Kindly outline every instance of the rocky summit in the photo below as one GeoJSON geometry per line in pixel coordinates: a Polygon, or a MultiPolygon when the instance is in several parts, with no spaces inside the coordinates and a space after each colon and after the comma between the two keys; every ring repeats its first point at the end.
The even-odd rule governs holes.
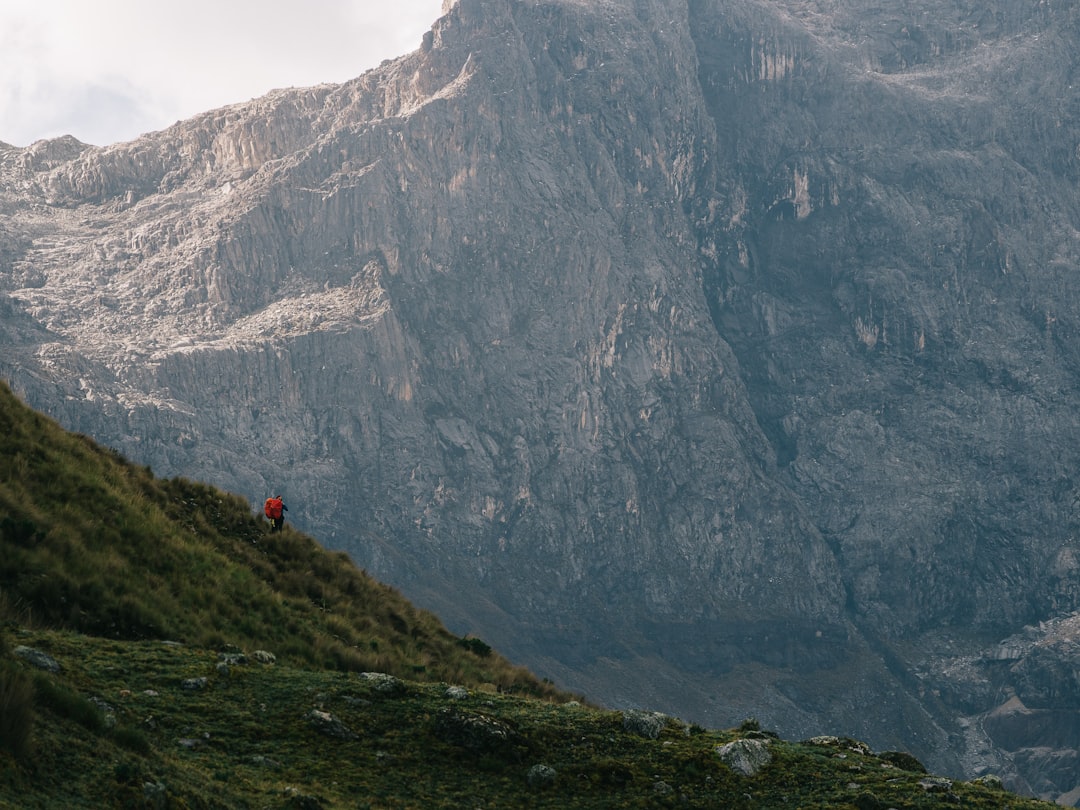
{"type": "Polygon", "coordinates": [[[93,148],[70,138],[0,149],[0,372],[28,403],[163,474],[205,479],[258,503],[280,490],[291,521],[470,634],[563,686],[615,707],[657,710],[716,727],[751,717],[787,736],[833,733],[916,754],[935,771],[969,778],[996,772],[1011,788],[1072,804],[1080,792],[1080,690],[1075,679],[1080,598],[1080,299],[1080,8],[1070,0],[918,0],[893,6],[863,0],[457,0],[412,52],[344,84],[285,90],[201,115],[128,143],[93,148]]]}

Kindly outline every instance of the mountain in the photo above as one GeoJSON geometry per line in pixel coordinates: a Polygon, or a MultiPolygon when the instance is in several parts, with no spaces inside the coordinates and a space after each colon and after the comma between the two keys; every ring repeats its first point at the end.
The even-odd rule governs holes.
{"type": "Polygon", "coordinates": [[[441,617],[458,636],[474,634],[546,678],[614,707],[649,706],[716,728],[753,716],[791,738],[828,731],[915,753],[936,771],[966,777],[997,771],[1016,789],[1058,800],[1080,786],[1071,624],[1077,612],[1077,297],[1069,276],[1077,264],[1076,9],[1071,3],[922,0],[895,8],[858,0],[622,0],[605,4],[458,0],[413,52],[345,84],[283,90],[102,149],[63,139],[0,151],[0,372],[30,404],[161,474],[206,480],[255,501],[281,489],[292,520],[441,617]]]}
{"type": "Polygon", "coordinates": [[[241,498],[185,479],[164,480],[30,410],[0,384],[0,808],[135,807],[456,807],[478,803],[537,807],[716,806],[758,808],[794,800],[804,805],[853,801],[860,807],[1000,806],[1002,800],[1030,809],[1047,805],[1002,792],[1000,779],[963,783],[929,775],[914,757],[900,752],[875,753],[863,742],[826,736],[789,744],[751,720],[729,731],[712,731],[651,711],[604,711],[583,705],[504,660],[478,638],[456,639],[433,617],[289,526],[272,534],[241,498]]]}

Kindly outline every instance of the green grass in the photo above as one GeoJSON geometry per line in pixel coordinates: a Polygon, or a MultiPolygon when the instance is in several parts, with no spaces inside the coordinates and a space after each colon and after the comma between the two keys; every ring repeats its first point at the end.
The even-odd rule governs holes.
{"type": "Polygon", "coordinates": [[[0,808],[144,807],[151,795],[164,807],[458,808],[462,807],[599,808],[932,808],[1030,808],[1051,806],[974,784],[955,782],[947,792],[931,793],[919,785],[923,772],[903,769],[847,740],[824,745],[784,742],[747,724],[737,730],[709,731],[670,719],[657,740],[628,733],[621,713],[473,688],[461,700],[448,697],[446,684],[406,682],[388,693],[358,673],[248,661],[221,668],[220,653],[202,648],[151,641],[119,641],[58,630],[9,630],[12,642],[46,652],[62,665],[59,674],[32,672],[31,664],[8,657],[6,665],[48,684],[53,696],[34,706],[33,756],[22,758],[0,748],[0,808]],[[768,738],[774,761],[755,777],[740,777],[718,759],[717,746],[741,737],[768,738]],[[342,723],[349,736],[330,736],[308,719],[314,709],[342,723]],[[529,771],[540,764],[555,770],[551,784],[529,783],[529,771]],[[461,732],[477,725],[506,732],[506,737],[461,732]],[[204,689],[186,689],[184,682],[206,677],[204,689]],[[86,719],[87,704],[98,714],[97,722],[86,719]]]}
{"type": "Polygon", "coordinates": [[[291,528],[271,536],[244,500],[184,479],[164,480],[27,409],[0,383],[0,808],[567,808],[811,808],[1050,807],[981,785],[956,783],[939,792],[927,792],[919,764],[905,755],[873,753],[850,741],[806,745],[778,740],[749,721],[736,730],[710,731],[669,719],[657,740],[627,732],[621,713],[587,707],[500,656],[480,639],[455,637],[432,615],[291,528]],[[740,738],[768,739],[773,761],[755,777],[741,777],[720,761],[716,746],[740,738]],[[35,668],[17,649],[29,646],[56,659],[58,672],[35,668]],[[386,690],[369,672],[397,676],[386,690]],[[447,684],[468,687],[462,699],[448,696],[447,684]],[[273,663],[260,662],[254,653],[266,650],[276,656],[273,663]],[[548,778],[529,778],[542,765],[548,778]]]}

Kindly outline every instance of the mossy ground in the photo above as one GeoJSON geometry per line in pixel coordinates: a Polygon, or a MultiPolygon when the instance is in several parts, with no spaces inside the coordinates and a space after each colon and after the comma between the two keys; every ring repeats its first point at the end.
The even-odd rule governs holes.
{"type": "Polygon", "coordinates": [[[623,729],[623,713],[472,688],[461,700],[447,697],[447,684],[411,682],[388,694],[358,673],[312,669],[285,661],[262,665],[251,658],[222,670],[220,652],[157,641],[115,641],[64,631],[9,631],[6,669],[33,677],[36,693],[30,750],[19,757],[0,750],[0,808],[154,807],[187,808],[563,808],[567,807],[812,808],[1030,808],[1050,806],[975,784],[954,783],[949,791],[930,793],[919,784],[926,774],[905,770],[842,741],[834,745],[797,744],[769,738],[774,761],[754,778],[739,776],[719,760],[717,746],[743,736],[764,736],[752,727],[713,732],[670,720],[658,739],[646,739],[623,729]],[[488,717],[511,735],[473,746],[439,731],[447,717],[488,717]],[[45,651],[62,665],[60,673],[45,673],[9,653],[17,644],[45,651]],[[355,736],[349,739],[327,735],[308,720],[312,709],[329,713],[355,736]],[[530,784],[529,769],[542,763],[556,772],[551,784],[530,784]],[[184,681],[207,678],[204,689],[185,688],[184,681]]]}

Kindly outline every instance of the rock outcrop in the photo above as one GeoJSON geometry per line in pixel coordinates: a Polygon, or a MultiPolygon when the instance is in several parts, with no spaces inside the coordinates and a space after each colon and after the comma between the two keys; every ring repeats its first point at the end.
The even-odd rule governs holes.
{"type": "Polygon", "coordinates": [[[754,716],[790,737],[832,731],[915,753],[937,772],[1003,771],[1019,789],[1064,794],[1080,784],[1078,769],[1017,760],[1004,714],[970,735],[970,720],[1001,705],[989,693],[967,694],[955,667],[999,640],[1077,611],[1078,303],[1069,275],[1079,266],[1075,62],[1080,14],[1072,4],[925,0],[896,9],[862,2],[647,0],[601,3],[458,0],[412,53],[345,84],[275,92],[106,149],[63,139],[0,152],[0,371],[30,403],[164,474],[203,478],[259,502],[274,489],[284,493],[292,520],[442,616],[559,683],[615,705],[644,705],[715,726],[754,716]]]}

